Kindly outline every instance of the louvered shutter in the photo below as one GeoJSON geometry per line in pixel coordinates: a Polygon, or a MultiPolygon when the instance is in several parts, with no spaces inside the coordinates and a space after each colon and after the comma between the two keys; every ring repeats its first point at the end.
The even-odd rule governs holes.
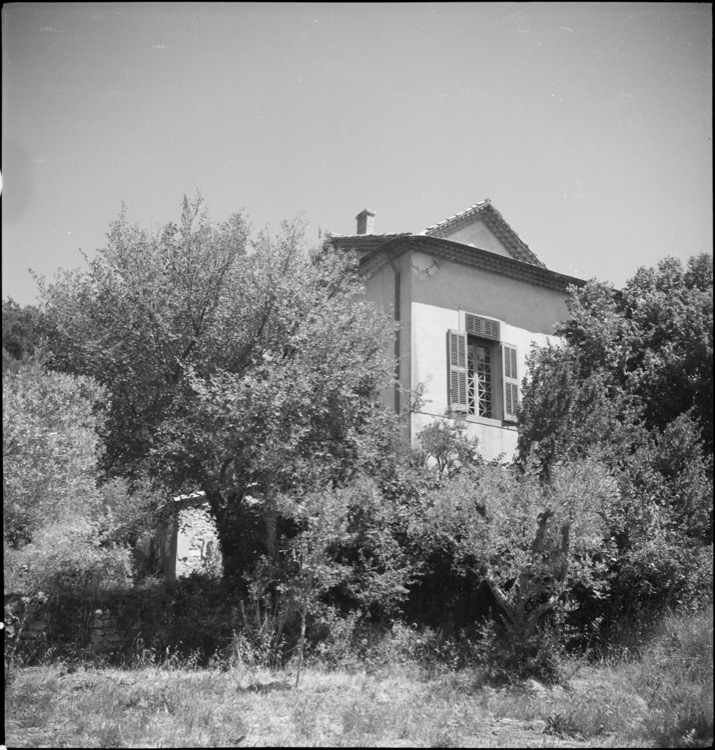
{"type": "Polygon", "coordinates": [[[504,421],[517,422],[517,411],[519,403],[519,384],[517,366],[517,347],[504,343],[502,348],[503,396],[503,417],[504,421]]]}
{"type": "Polygon", "coordinates": [[[448,403],[451,411],[467,412],[467,336],[464,331],[448,330],[448,356],[449,394],[448,403]]]}
{"type": "Polygon", "coordinates": [[[465,313],[465,329],[468,334],[481,338],[500,341],[500,326],[499,321],[489,319],[467,313],[465,313]]]}

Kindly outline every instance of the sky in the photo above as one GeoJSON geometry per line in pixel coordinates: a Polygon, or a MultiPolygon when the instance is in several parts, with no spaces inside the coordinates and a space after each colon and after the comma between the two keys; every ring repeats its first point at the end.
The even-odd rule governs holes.
{"type": "Polygon", "coordinates": [[[60,3],[5,3],[2,10],[2,295],[23,304],[36,304],[37,284],[28,269],[51,280],[58,268],[75,269],[106,243],[107,230],[125,202],[128,220],[152,231],[179,218],[183,196],[201,194],[215,222],[243,210],[256,231],[301,216],[307,224],[306,242],[317,245],[320,233],[354,234],[356,214],[366,208],[376,212],[375,232],[418,232],[487,198],[549,269],[586,279],[595,278],[621,286],[641,266],[655,266],[663,257],[713,253],[712,123],[712,7],[710,3],[60,3]]]}

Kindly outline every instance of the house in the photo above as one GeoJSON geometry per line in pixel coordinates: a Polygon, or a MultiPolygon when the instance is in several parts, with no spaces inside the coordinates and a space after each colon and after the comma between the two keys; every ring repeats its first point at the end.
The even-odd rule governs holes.
{"type": "Polygon", "coordinates": [[[409,416],[408,439],[416,445],[418,432],[435,418],[451,413],[465,417],[469,435],[479,437],[481,453],[488,461],[502,455],[511,460],[517,445],[517,410],[527,357],[533,344],[543,346],[555,341],[554,324],[567,318],[568,285],[583,285],[585,281],[548,270],[487,199],[419,233],[375,234],[373,211],[365,210],[358,214],[355,235],[331,235],[332,244],[343,251],[356,253],[365,279],[367,298],[388,311],[400,325],[394,341],[397,382],[393,392],[383,395],[398,413],[409,406],[410,393],[423,383],[423,406],[409,416]]]}
{"type": "MultiPolygon", "coordinates": [[[[584,281],[548,270],[487,199],[419,233],[374,234],[374,212],[366,210],[358,214],[356,235],[330,235],[336,248],[357,254],[365,282],[367,298],[388,311],[400,325],[393,341],[398,385],[383,397],[398,413],[409,406],[410,393],[424,383],[423,406],[410,414],[406,437],[414,445],[421,429],[447,412],[464,416],[470,435],[478,437],[481,454],[489,461],[503,455],[510,460],[517,447],[517,412],[527,356],[533,344],[544,346],[555,341],[554,324],[567,318],[568,285],[582,285],[584,281]]],[[[197,571],[217,573],[221,565],[217,535],[203,494],[178,497],[170,519],[154,538],[145,538],[137,552],[148,573],[160,573],[173,580],[197,571]]]]}

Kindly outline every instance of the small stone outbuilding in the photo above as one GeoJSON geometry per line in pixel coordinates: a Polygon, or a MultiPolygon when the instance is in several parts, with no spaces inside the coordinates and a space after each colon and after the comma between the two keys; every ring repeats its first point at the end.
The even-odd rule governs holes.
{"type": "Polygon", "coordinates": [[[195,572],[219,577],[222,573],[222,563],[217,531],[204,493],[200,492],[189,495],[181,495],[174,499],[174,511],[171,519],[163,525],[151,536],[147,535],[137,543],[136,553],[140,568],[145,575],[157,575],[173,581],[195,572]]]}

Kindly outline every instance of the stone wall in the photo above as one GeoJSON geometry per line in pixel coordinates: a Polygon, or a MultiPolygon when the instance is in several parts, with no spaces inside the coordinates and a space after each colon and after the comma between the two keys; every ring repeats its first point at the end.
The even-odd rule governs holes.
{"type": "MultiPolygon", "coordinates": [[[[13,597],[5,602],[4,615],[8,645],[12,646],[18,638],[30,652],[41,652],[48,646],[57,627],[58,614],[50,611],[46,602],[40,605],[30,604],[27,598],[13,597]]],[[[89,647],[90,652],[97,654],[113,653],[132,643],[133,629],[122,628],[116,615],[105,609],[98,608],[87,617],[86,611],[80,610],[76,612],[77,619],[83,621],[74,630],[79,630],[82,635],[83,647],[89,647]]]]}
{"type": "Polygon", "coordinates": [[[131,634],[121,630],[116,616],[108,610],[97,609],[93,614],[90,626],[89,639],[89,646],[92,653],[99,654],[112,653],[125,647],[131,638],[131,634]]]}
{"type": "Polygon", "coordinates": [[[40,612],[33,617],[28,619],[25,623],[23,631],[23,637],[29,641],[34,645],[39,647],[46,642],[47,629],[50,618],[49,613],[44,612],[40,612]]]}
{"type": "Polygon", "coordinates": [[[31,659],[41,658],[49,652],[70,657],[95,655],[115,659],[133,658],[148,653],[153,658],[164,658],[170,654],[202,654],[205,659],[230,644],[239,625],[235,601],[235,585],[220,578],[196,578],[189,576],[174,581],[152,580],[132,589],[90,593],[63,592],[39,600],[16,594],[5,594],[5,660],[17,653],[31,659]]]}

